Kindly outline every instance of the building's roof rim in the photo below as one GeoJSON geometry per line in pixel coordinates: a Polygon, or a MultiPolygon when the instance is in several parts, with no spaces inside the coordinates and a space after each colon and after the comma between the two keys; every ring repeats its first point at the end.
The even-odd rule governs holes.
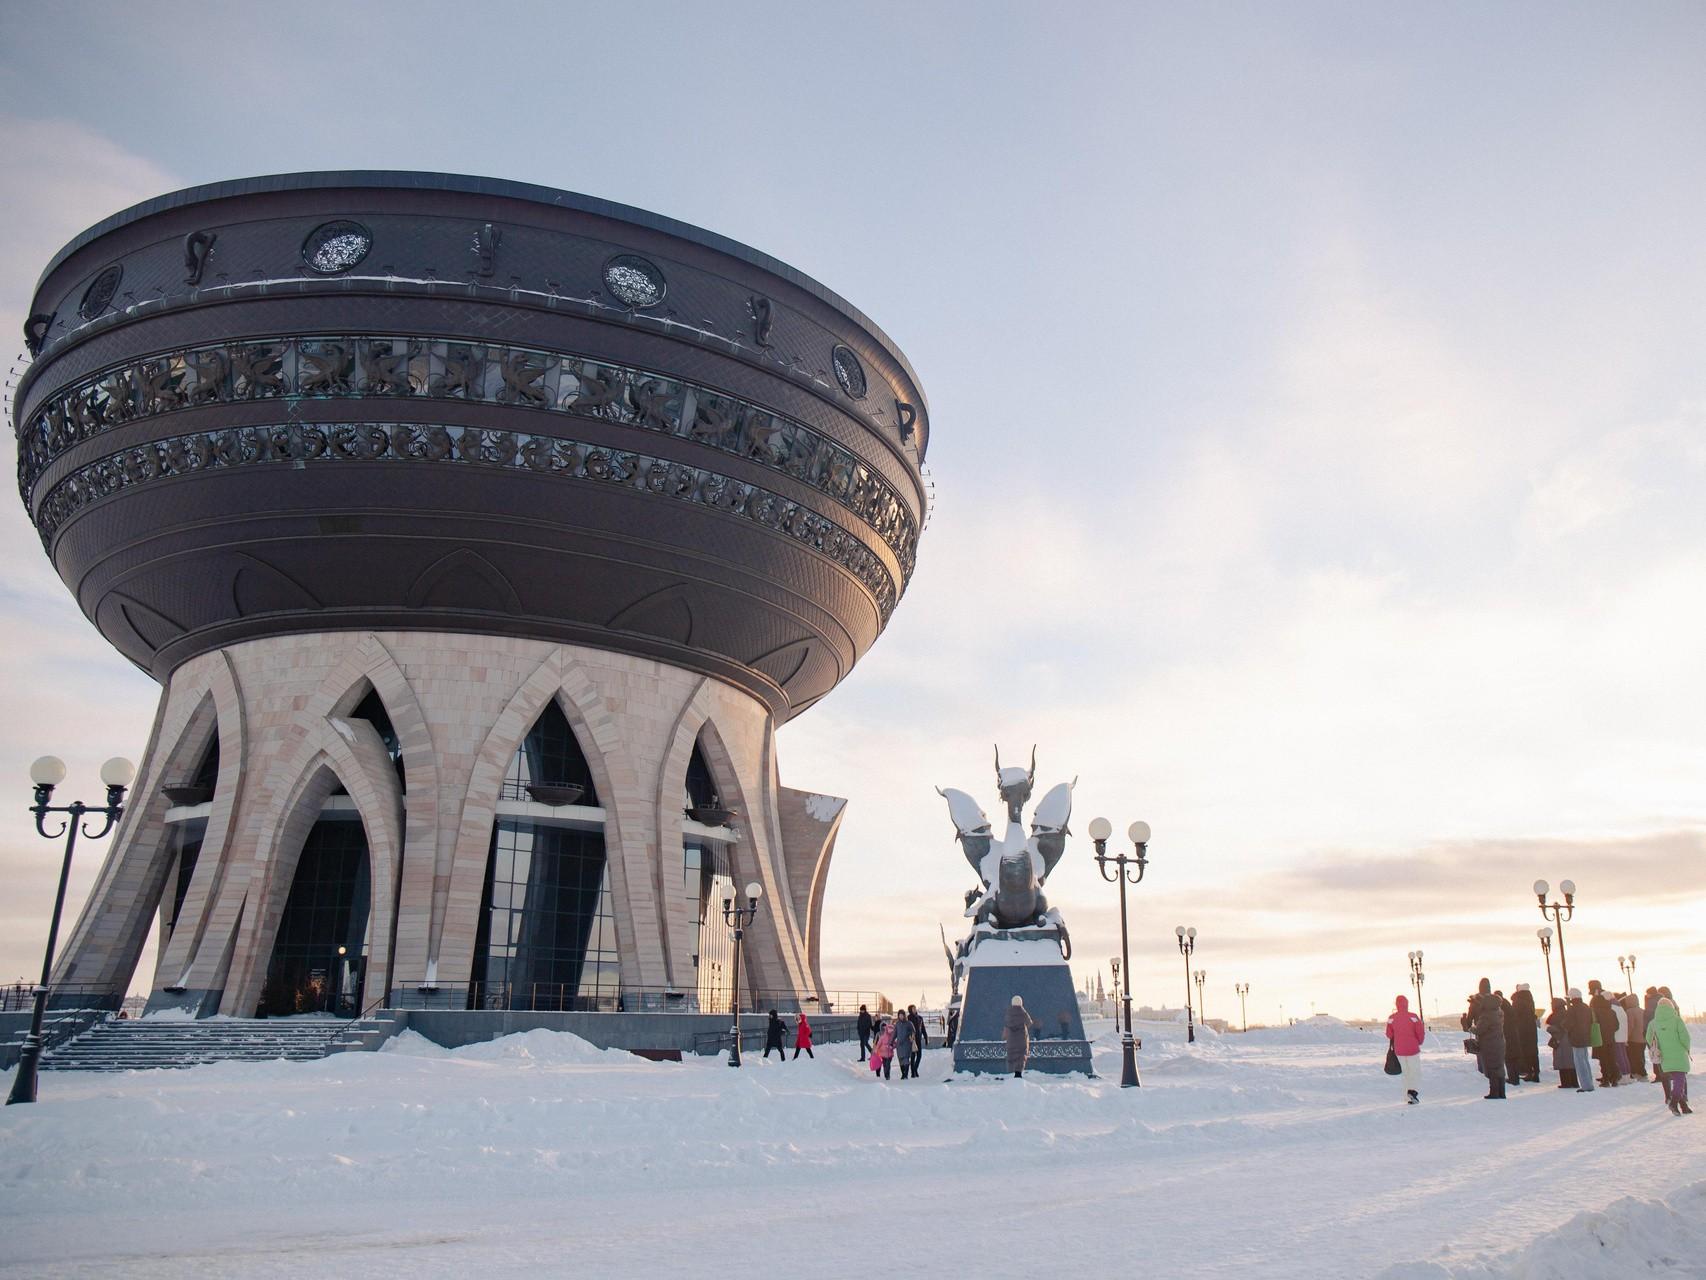
{"type": "Polygon", "coordinates": [[[887,347],[924,399],[922,383],[898,345],[859,308],[808,275],[748,245],[696,226],[614,201],[525,182],[477,176],[423,171],[365,170],[332,170],[265,175],[189,187],[150,199],[113,214],[79,234],[54,255],[38,281],[36,289],[69,257],[107,233],[153,215],[193,204],[278,191],[359,188],[447,191],[528,201],[609,218],[671,235],[748,262],[797,286],[847,315],[887,347]]]}

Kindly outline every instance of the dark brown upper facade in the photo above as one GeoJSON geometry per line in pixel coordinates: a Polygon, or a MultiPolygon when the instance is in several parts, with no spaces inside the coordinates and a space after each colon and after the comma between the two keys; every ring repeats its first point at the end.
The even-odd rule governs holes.
{"type": "Polygon", "coordinates": [[[56,568],[104,636],[160,679],[189,656],[241,640],[292,632],[394,627],[523,635],[633,652],[715,675],[753,691],[784,720],[828,692],[878,636],[910,579],[926,501],[919,473],[930,429],[924,395],[902,353],[855,308],[793,269],[735,242],[640,211],[545,188],[432,173],[317,173],[255,179],[173,193],[110,218],[61,250],[40,281],[26,335],[35,356],[14,400],[21,493],[56,568]]]}

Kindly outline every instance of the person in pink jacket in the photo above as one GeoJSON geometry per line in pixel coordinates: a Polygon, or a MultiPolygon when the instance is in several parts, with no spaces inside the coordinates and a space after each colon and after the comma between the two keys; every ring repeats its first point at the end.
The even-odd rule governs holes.
{"type": "Polygon", "coordinates": [[[1397,995],[1395,1011],[1389,1017],[1385,1031],[1400,1065],[1402,1082],[1405,1089],[1408,1104],[1413,1105],[1419,1103],[1418,1083],[1419,1079],[1419,1056],[1426,1034],[1425,1024],[1422,1018],[1409,1010],[1407,996],[1397,995]]]}
{"type": "Polygon", "coordinates": [[[798,1016],[796,1027],[794,1058],[796,1060],[803,1049],[809,1058],[816,1058],[812,1051],[813,1045],[813,1031],[807,1019],[806,1015],[803,1010],[798,1016]]]}

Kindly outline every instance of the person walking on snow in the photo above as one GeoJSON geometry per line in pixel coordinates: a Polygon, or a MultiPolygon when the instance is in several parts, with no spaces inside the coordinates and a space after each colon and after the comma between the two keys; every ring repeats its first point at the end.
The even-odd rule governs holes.
{"type": "Polygon", "coordinates": [[[1591,1052],[1595,1023],[1593,1012],[1584,1002],[1580,988],[1570,988],[1565,1018],[1566,1031],[1574,1061],[1578,1092],[1591,1092],[1595,1087],[1591,1052]]]}
{"type": "Polygon", "coordinates": [[[1516,1049],[1515,1060],[1522,1080],[1538,1082],[1540,1078],[1537,1011],[1534,997],[1528,983],[1518,985],[1511,998],[1514,1016],[1516,1049]]]}
{"type": "Polygon", "coordinates": [[[1577,1089],[1575,1061],[1566,1024],[1567,1008],[1565,999],[1554,997],[1551,1002],[1551,1012],[1546,1021],[1549,1045],[1552,1051],[1552,1067],[1559,1073],[1559,1089],[1577,1089]]]}
{"type": "Polygon", "coordinates": [[[1620,997],[1628,1020],[1627,1051],[1632,1078],[1647,1080],[1647,1070],[1645,1058],[1645,1040],[1646,1018],[1640,1002],[1632,992],[1620,997]]]}
{"type": "Polygon", "coordinates": [[[914,1048],[916,1032],[911,1020],[903,1013],[896,1016],[893,1023],[892,1044],[893,1055],[899,1060],[902,1081],[914,1076],[914,1048]]]}
{"type": "Polygon", "coordinates": [[[1039,1025],[1027,1012],[1020,995],[1014,995],[1005,1015],[1004,1024],[1005,1053],[1008,1070],[1017,1078],[1021,1078],[1028,1059],[1030,1031],[1038,1029],[1039,1025]]]}
{"type": "Polygon", "coordinates": [[[893,1050],[893,1025],[889,1024],[881,1025],[877,1035],[877,1039],[869,1060],[871,1071],[886,1080],[891,1078],[893,1050]]]}
{"type": "Polygon", "coordinates": [[[860,1043],[860,1054],[859,1061],[863,1062],[867,1060],[870,1052],[870,1042],[873,1026],[873,1020],[866,1005],[860,1004],[857,1021],[857,1031],[860,1043]]]}
{"type": "Polygon", "coordinates": [[[1489,979],[1482,978],[1476,995],[1472,997],[1464,1021],[1478,1042],[1477,1056],[1479,1072],[1487,1077],[1490,1086],[1484,1100],[1501,1100],[1505,1098],[1506,1067],[1505,1058],[1504,1011],[1501,998],[1493,994],[1489,979]]]}
{"type": "Polygon", "coordinates": [[[1419,1056],[1426,1034],[1425,1024],[1422,1018],[1409,1010],[1407,996],[1397,995],[1395,1002],[1395,1010],[1386,1023],[1386,1035],[1400,1064],[1402,1081],[1409,1105],[1419,1104],[1419,1056]]]}
{"type": "Polygon", "coordinates": [[[779,1059],[786,1061],[786,1052],[784,1046],[784,1035],[785,1027],[776,1009],[769,1009],[766,1031],[766,1041],[763,1057],[766,1061],[773,1049],[778,1055],[779,1059]]]}
{"type": "Polygon", "coordinates": [[[1628,1051],[1628,1039],[1631,1028],[1630,1020],[1621,995],[1613,994],[1608,998],[1614,1020],[1615,1031],[1612,1046],[1613,1062],[1616,1067],[1619,1080],[1631,1075],[1628,1051]]]}
{"type": "Polygon", "coordinates": [[[1617,1021],[1609,1000],[1601,984],[1595,979],[1589,983],[1589,1008],[1593,1018],[1593,1039],[1594,1057],[1598,1060],[1601,1073],[1599,1083],[1606,1087],[1617,1087],[1620,1077],[1616,1064],[1614,1047],[1617,1037],[1617,1021]]]}
{"type": "Polygon", "coordinates": [[[1651,1048],[1655,1068],[1662,1068],[1667,1082],[1668,1106],[1674,1115],[1693,1114],[1688,1102],[1687,1077],[1690,1065],[1691,1041],[1688,1029],[1672,998],[1660,997],[1647,1030],[1647,1043],[1651,1048]]]}
{"type": "Polygon", "coordinates": [[[912,1062],[912,1078],[917,1079],[924,1049],[928,1047],[929,1038],[925,1025],[925,1020],[914,1005],[909,1005],[907,1016],[914,1029],[914,1042],[912,1062]]]}
{"type": "Polygon", "coordinates": [[[816,1058],[812,1051],[813,1037],[812,1029],[803,1010],[797,1020],[795,1039],[795,1048],[793,1057],[796,1061],[802,1048],[809,1058],[816,1058]]]}

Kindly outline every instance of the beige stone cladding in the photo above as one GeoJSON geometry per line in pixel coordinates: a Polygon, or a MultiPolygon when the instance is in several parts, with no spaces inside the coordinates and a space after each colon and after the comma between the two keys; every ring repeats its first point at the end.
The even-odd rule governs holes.
{"type": "Polygon", "coordinates": [[[178,918],[163,933],[154,990],[218,993],[220,1013],[253,1014],[305,836],[340,783],[364,823],[372,872],[366,1001],[429,982],[452,987],[469,981],[498,795],[513,754],[549,700],[557,699],[586,756],[603,809],[622,982],[625,988],[695,988],[692,958],[697,922],[682,890],[683,784],[693,746],[699,743],[725,806],[739,813],[731,863],[736,884],[762,883],[765,903],[748,935],[752,980],[763,989],[823,997],[818,935],[827,865],[844,802],[779,786],[773,721],[762,703],[728,684],[655,661],[580,646],[456,633],[351,631],[261,639],[196,657],[174,671],[167,684],[129,810],[63,955],[58,980],[123,986],[130,981],[174,867],[164,786],[184,782],[217,734],[220,765],[202,846],[178,918]],[[370,689],[378,693],[400,741],[402,786],[372,723],[349,716],[370,689]]]}

